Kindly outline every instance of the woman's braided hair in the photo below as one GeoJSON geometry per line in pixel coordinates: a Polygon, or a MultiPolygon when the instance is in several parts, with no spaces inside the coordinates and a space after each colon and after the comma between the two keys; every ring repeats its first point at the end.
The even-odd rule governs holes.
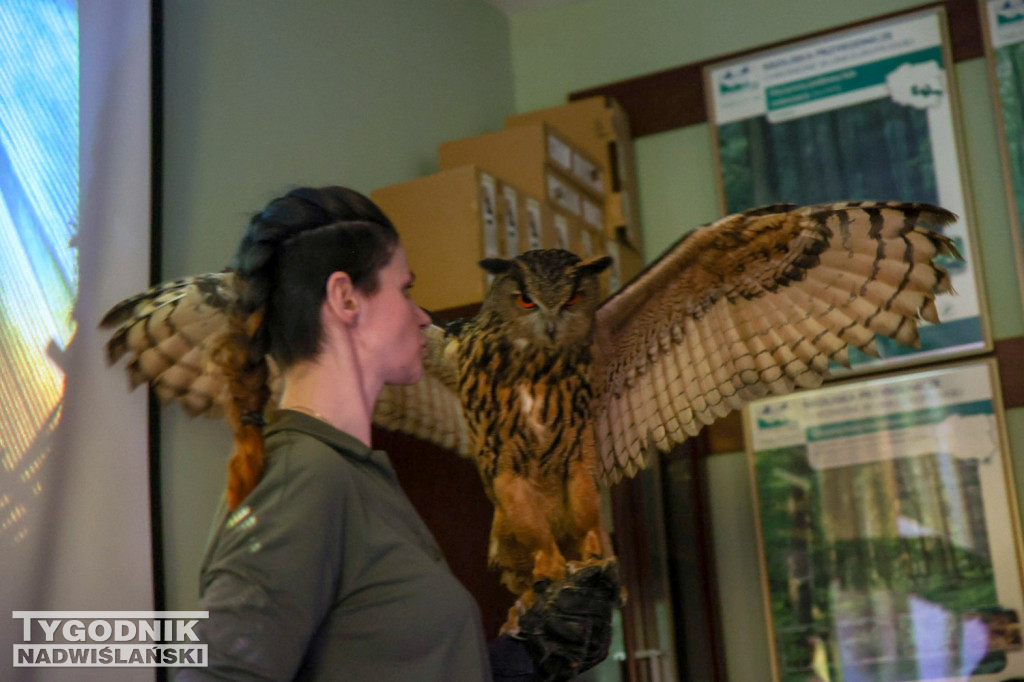
{"type": "Polygon", "coordinates": [[[238,296],[228,331],[213,348],[210,357],[227,379],[231,399],[226,408],[228,420],[234,431],[234,450],[229,463],[227,498],[229,509],[235,509],[261,478],[264,467],[263,414],[270,395],[268,353],[282,370],[316,355],[321,341],[320,311],[328,277],[337,270],[347,272],[355,287],[367,295],[377,291],[379,269],[389,262],[398,244],[398,233],[382,211],[365,196],[344,187],[298,188],[271,202],[251,220],[232,261],[238,296]]]}

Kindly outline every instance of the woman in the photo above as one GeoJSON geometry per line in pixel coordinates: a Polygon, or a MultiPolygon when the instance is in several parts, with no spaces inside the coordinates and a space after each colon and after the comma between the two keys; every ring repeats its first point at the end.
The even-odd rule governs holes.
{"type": "MultiPolygon", "coordinates": [[[[465,680],[492,680],[478,609],[471,596],[451,574],[434,539],[401,490],[385,453],[371,450],[371,416],[383,385],[414,382],[421,376],[427,315],[409,298],[413,279],[393,225],[371,201],[347,188],[298,189],[274,201],[252,219],[233,262],[240,293],[234,328],[212,355],[229,380],[234,403],[228,409],[236,434],[225,503],[218,513],[201,572],[201,608],[210,612],[196,632],[208,646],[209,668],[181,669],[178,680],[220,679],[465,680]],[[268,353],[276,361],[285,381],[279,407],[264,428],[268,353]]],[[[536,609],[525,618],[526,643],[505,639],[495,648],[496,668],[518,679],[548,678],[546,673],[534,675],[528,650],[541,668],[570,669],[600,661],[606,652],[611,598],[594,600],[585,584],[567,586],[581,606],[567,614],[536,609]]]]}

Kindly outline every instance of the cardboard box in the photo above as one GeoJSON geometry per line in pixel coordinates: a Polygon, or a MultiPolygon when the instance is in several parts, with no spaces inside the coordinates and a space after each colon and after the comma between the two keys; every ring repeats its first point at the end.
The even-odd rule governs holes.
{"type": "Polygon", "coordinates": [[[542,122],[549,125],[592,159],[596,159],[606,170],[603,177],[606,206],[606,225],[610,238],[619,233],[636,249],[642,248],[641,231],[637,206],[637,187],[633,144],[626,112],[611,98],[597,96],[554,107],[514,115],[506,118],[505,125],[510,128],[542,122]]]}
{"type": "Polygon", "coordinates": [[[513,257],[523,252],[526,239],[526,219],[523,193],[513,186],[498,180],[498,209],[501,243],[500,247],[501,255],[508,257],[513,257]]]}
{"type": "Polygon", "coordinates": [[[580,246],[576,254],[585,259],[597,256],[609,255],[607,247],[607,238],[602,228],[596,229],[584,224],[580,231],[580,246]]]}
{"type": "Polygon", "coordinates": [[[635,192],[625,190],[606,195],[604,216],[606,228],[609,238],[618,239],[627,243],[639,251],[642,247],[642,230],[640,229],[638,216],[639,212],[636,205],[635,192]]]}
{"type": "Polygon", "coordinates": [[[572,145],[552,127],[542,122],[537,122],[469,138],[441,143],[439,150],[439,164],[442,170],[472,164],[520,188],[530,195],[546,198],[577,216],[581,215],[580,197],[588,194],[603,204],[604,168],[600,163],[572,145]]]}
{"type": "MultiPolygon", "coordinates": [[[[474,166],[468,165],[376,190],[370,195],[395,224],[417,280],[413,293],[415,299],[427,309],[440,310],[481,302],[491,278],[477,264],[484,257],[513,257],[530,249],[555,248],[561,243],[555,224],[555,209],[520,188],[474,166]]],[[[562,210],[566,248],[579,247],[580,220],[562,210]]]]}
{"type": "Polygon", "coordinates": [[[629,244],[621,240],[613,239],[608,239],[605,245],[606,251],[613,259],[613,264],[609,270],[609,293],[613,293],[629,282],[645,268],[643,256],[629,244]]]}
{"type": "Polygon", "coordinates": [[[499,215],[499,183],[494,176],[472,166],[464,166],[372,191],[370,197],[395,224],[416,280],[412,295],[418,303],[431,311],[478,303],[482,300],[487,286],[487,275],[477,264],[484,257],[502,255],[504,242],[499,215]]]}
{"type": "Polygon", "coordinates": [[[557,207],[550,207],[550,212],[553,229],[549,232],[551,236],[550,240],[542,244],[542,248],[551,248],[568,250],[578,254],[581,247],[581,241],[580,237],[581,225],[579,218],[557,207]]]}
{"type": "MultiPolygon", "coordinates": [[[[612,255],[608,239],[603,226],[593,227],[584,223],[581,235],[581,246],[578,253],[583,259],[594,257],[612,255]]],[[[602,296],[606,297],[612,293],[613,273],[617,265],[613,256],[613,264],[599,276],[602,296]]]]}
{"type": "Polygon", "coordinates": [[[524,195],[524,228],[522,232],[523,242],[523,251],[545,248],[545,244],[553,244],[555,240],[552,211],[544,202],[537,198],[524,195]]]}
{"type": "Polygon", "coordinates": [[[530,250],[545,248],[570,248],[579,243],[578,237],[580,220],[568,212],[524,192],[518,188],[498,179],[499,209],[499,232],[505,237],[500,247],[502,256],[512,257],[530,250]],[[556,215],[560,216],[557,222],[559,227],[556,227],[556,215]]]}
{"type": "Polygon", "coordinates": [[[588,197],[583,197],[581,201],[581,218],[584,225],[601,232],[605,232],[605,209],[603,204],[588,197]]]}
{"type": "MultiPolygon", "coordinates": [[[[609,152],[609,144],[625,145],[631,153],[632,141],[626,113],[616,101],[606,96],[595,96],[562,105],[510,115],[505,120],[506,128],[546,123],[587,155],[604,163],[619,152],[609,152]]],[[[611,183],[613,176],[605,180],[611,183]]],[[[609,183],[608,189],[614,191],[609,183]]]]}

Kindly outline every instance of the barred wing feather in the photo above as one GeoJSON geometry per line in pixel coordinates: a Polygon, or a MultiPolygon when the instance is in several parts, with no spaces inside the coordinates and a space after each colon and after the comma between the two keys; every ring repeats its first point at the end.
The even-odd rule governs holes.
{"type": "MultiPolygon", "coordinates": [[[[179,279],[157,285],[114,306],[102,319],[100,326],[114,331],[107,345],[107,360],[112,365],[128,355],[127,369],[132,389],[149,381],[162,402],[179,402],[191,416],[221,416],[230,397],[227,382],[214,363],[209,362],[207,355],[213,341],[228,329],[228,314],[236,298],[233,273],[221,272],[179,279]]],[[[468,431],[454,387],[456,380],[453,367],[444,359],[444,346],[451,340],[440,327],[432,327],[427,330],[428,348],[423,379],[412,386],[387,386],[376,407],[373,420],[383,427],[411,434],[468,455],[468,431]]],[[[269,357],[271,405],[276,404],[282,390],[282,378],[269,357]]]]}
{"type": "Polygon", "coordinates": [[[427,346],[423,377],[414,384],[398,386],[385,386],[376,404],[373,419],[374,423],[389,430],[403,432],[436,444],[465,456],[470,456],[469,431],[457,390],[457,376],[453,358],[453,344],[458,344],[458,339],[434,324],[426,330],[427,346]]]}
{"type": "Polygon", "coordinates": [[[664,451],[698,433],[700,429],[755,398],[819,385],[828,374],[829,360],[846,365],[850,345],[874,356],[876,333],[912,346],[918,343],[918,319],[937,323],[935,295],[952,292],[949,275],[933,261],[939,255],[960,256],[950,239],[933,231],[957,220],[949,211],[925,204],[855,202],[801,207],[778,205],[735,214],[691,232],[597,311],[595,428],[604,481],[611,483],[642,468],[650,445],[664,451]]]}
{"type": "Polygon", "coordinates": [[[225,380],[208,367],[206,353],[211,341],[226,328],[227,311],[235,299],[232,272],[220,272],[179,279],[157,285],[114,306],[102,319],[100,327],[114,330],[107,344],[107,359],[112,365],[126,355],[131,357],[127,367],[132,389],[149,381],[163,402],[178,401],[190,415],[218,416],[229,397],[225,380]]]}

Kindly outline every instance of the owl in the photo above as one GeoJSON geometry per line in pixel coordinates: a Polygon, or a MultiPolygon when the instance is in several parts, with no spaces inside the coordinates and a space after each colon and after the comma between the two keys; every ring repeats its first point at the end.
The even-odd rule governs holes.
{"type": "MultiPolygon", "coordinates": [[[[918,343],[918,321],[938,322],[935,296],[953,291],[948,273],[935,261],[941,256],[960,257],[953,242],[937,230],[957,219],[951,212],[926,204],[849,202],[814,206],[774,205],[732,215],[689,232],[617,293],[603,299],[599,276],[612,262],[607,256],[585,259],[563,250],[535,250],[510,259],[488,258],[480,264],[494,279],[475,317],[428,329],[424,378],[414,385],[385,387],[373,417],[380,426],[429,440],[473,459],[494,509],[488,556],[506,586],[518,597],[502,630],[515,632],[518,614],[533,604],[536,585],[563,578],[568,566],[612,561],[614,555],[600,516],[600,489],[642,469],[652,452],[668,450],[754,398],[821,385],[832,362],[847,366],[849,347],[874,355],[879,334],[910,346],[918,343]]],[[[206,343],[225,323],[226,307],[233,298],[233,274],[226,272],[164,284],[114,307],[101,324],[116,329],[107,349],[111,363],[128,353],[133,384],[149,381],[164,399],[181,401],[192,414],[214,414],[227,397],[222,380],[206,370],[206,343]]]]}

